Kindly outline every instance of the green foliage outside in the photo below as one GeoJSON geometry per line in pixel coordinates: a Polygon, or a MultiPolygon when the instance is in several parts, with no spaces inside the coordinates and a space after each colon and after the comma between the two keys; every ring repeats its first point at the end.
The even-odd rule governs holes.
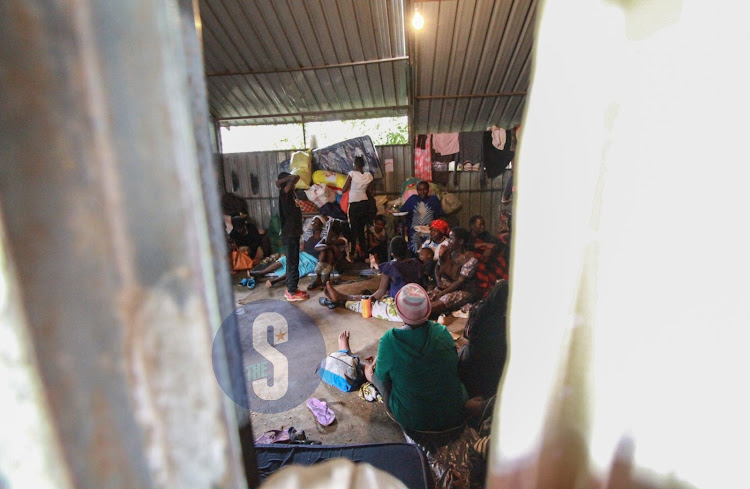
{"type": "Polygon", "coordinates": [[[408,143],[408,117],[398,117],[305,123],[304,131],[307,141],[303,141],[303,124],[292,124],[257,126],[234,126],[221,128],[222,149],[224,153],[288,150],[324,147],[351,138],[369,135],[375,145],[395,145],[408,143]]]}

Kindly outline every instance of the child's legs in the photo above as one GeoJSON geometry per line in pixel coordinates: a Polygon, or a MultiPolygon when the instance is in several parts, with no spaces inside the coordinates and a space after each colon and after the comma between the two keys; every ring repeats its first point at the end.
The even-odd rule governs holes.
{"type": "Polygon", "coordinates": [[[319,280],[324,284],[328,281],[330,274],[332,270],[332,266],[328,263],[321,261],[319,261],[315,268],[315,272],[317,275],[319,280]]]}

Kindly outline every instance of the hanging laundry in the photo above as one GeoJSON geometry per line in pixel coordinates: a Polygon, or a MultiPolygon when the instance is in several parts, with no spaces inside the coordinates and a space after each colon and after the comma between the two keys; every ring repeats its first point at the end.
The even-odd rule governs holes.
{"type": "Polygon", "coordinates": [[[483,154],[483,137],[484,133],[481,130],[476,132],[461,132],[459,135],[460,153],[459,160],[463,162],[468,161],[474,164],[480,163],[484,161],[483,154]]]}
{"type": "Polygon", "coordinates": [[[443,155],[448,155],[458,153],[460,148],[459,141],[459,133],[439,133],[432,135],[432,144],[436,153],[443,155]]]}
{"type": "Polygon", "coordinates": [[[414,170],[414,176],[422,180],[432,181],[432,165],[430,135],[418,135],[415,147],[414,160],[415,169],[414,170]]]}
{"type": "Polygon", "coordinates": [[[484,133],[484,167],[489,178],[493,178],[501,174],[509,163],[512,161],[515,153],[510,150],[512,139],[506,140],[505,149],[500,150],[495,147],[492,140],[493,134],[490,130],[484,133]]]}
{"type": "Polygon", "coordinates": [[[501,150],[505,149],[505,145],[507,137],[506,129],[498,127],[494,125],[487,129],[492,132],[492,145],[497,149],[501,150]]]}

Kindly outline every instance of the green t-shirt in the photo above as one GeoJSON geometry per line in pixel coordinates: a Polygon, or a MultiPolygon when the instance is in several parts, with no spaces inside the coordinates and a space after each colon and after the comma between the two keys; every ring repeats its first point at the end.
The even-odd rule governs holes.
{"type": "Polygon", "coordinates": [[[463,407],[467,397],[458,375],[457,366],[457,351],[452,337],[445,327],[429,320],[427,325],[411,330],[393,328],[384,334],[380,341],[375,372],[379,379],[392,385],[389,401],[389,408],[398,422],[405,428],[426,431],[443,430],[460,425],[464,420],[463,407]]]}

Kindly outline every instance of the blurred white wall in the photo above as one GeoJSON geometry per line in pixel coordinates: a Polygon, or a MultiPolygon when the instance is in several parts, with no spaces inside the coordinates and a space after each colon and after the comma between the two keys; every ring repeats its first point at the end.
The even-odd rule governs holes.
{"type": "Polygon", "coordinates": [[[749,155],[750,71],[750,10],[746,3],[730,1],[707,2],[699,0],[637,1],[574,0],[544,3],[540,12],[533,81],[518,159],[510,320],[510,359],[495,420],[490,487],[665,487],[672,484],[701,487],[750,487],[750,474],[745,468],[750,439],[749,348],[750,306],[749,155]]]}

